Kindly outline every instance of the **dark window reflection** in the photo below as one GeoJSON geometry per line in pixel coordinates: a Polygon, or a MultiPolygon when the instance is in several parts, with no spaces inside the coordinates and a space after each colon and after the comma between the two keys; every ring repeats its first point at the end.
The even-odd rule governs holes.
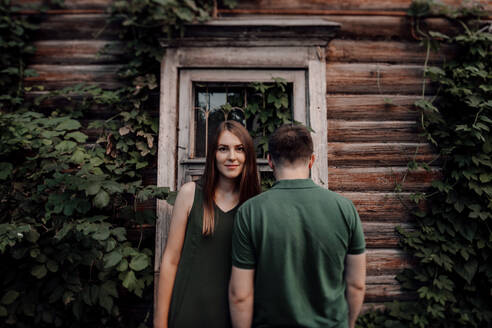
{"type": "MultiPolygon", "coordinates": [[[[252,87],[247,84],[213,83],[194,83],[195,142],[195,157],[205,157],[208,141],[214,135],[215,131],[220,123],[225,120],[235,120],[245,125],[248,130],[255,137],[254,132],[258,127],[258,115],[254,114],[247,118],[245,114],[245,109],[248,105],[260,108],[266,108],[265,103],[266,101],[260,92],[256,92],[252,87]]],[[[292,86],[289,82],[287,89],[289,101],[288,107],[292,115],[292,86]]]]}

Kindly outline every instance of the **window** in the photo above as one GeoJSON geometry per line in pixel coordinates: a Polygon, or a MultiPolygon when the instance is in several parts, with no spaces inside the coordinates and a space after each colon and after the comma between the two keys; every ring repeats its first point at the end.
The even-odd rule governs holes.
{"type": "MultiPolygon", "coordinates": [[[[279,78],[285,80],[290,93],[291,116],[297,121],[307,124],[306,107],[306,75],[304,70],[242,70],[232,69],[228,70],[192,69],[182,69],[180,73],[179,113],[178,155],[177,186],[181,185],[187,181],[195,180],[202,174],[204,166],[206,146],[209,138],[214,132],[219,123],[226,118],[241,121],[246,125],[249,131],[255,131],[255,118],[245,119],[245,109],[249,102],[253,101],[259,96],[250,85],[254,82],[270,83],[279,78]]],[[[269,170],[264,154],[260,146],[258,163],[260,171],[265,171],[269,170]]],[[[257,146],[262,141],[257,139],[257,146]]]]}

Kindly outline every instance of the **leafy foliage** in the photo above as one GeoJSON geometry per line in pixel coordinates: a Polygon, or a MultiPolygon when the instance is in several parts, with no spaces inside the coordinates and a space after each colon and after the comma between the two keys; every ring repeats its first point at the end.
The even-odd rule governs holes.
{"type": "Polygon", "coordinates": [[[69,115],[55,116],[30,111],[20,113],[4,114],[0,115],[0,178],[2,182],[0,189],[0,253],[3,269],[0,274],[2,285],[2,303],[0,311],[6,317],[6,324],[18,326],[69,326],[87,323],[109,324],[119,316],[117,301],[120,285],[141,297],[144,288],[153,282],[153,272],[151,264],[152,253],[150,249],[139,249],[126,240],[126,227],[141,223],[146,214],[135,210],[136,201],[158,196],[163,197],[167,194],[167,189],[150,186],[143,186],[141,178],[133,179],[128,178],[132,165],[118,172],[118,160],[109,156],[107,148],[98,144],[86,145],[88,136],[80,131],[81,123],[69,115]]]}
{"type": "Polygon", "coordinates": [[[281,78],[273,77],[274,83],[268,83],[256,82],[249,84],[259,96],[255,101],[250,101],[245,110],[245,116],[247,120],[254,120],[256,123],[251,125],[250,132],[255,139],[256,143],[257,151],[259,157],[265,157],[268,150],[268,136],[272,133],[279,127],[284,124],[289,124],[293,122],[292,115],[292,110],[289,105],[289,87],[287,81],[281,78]]]}
{"type": "MultiPolygon", "coordinates": [[[[403,248],[414,257],[415,265],[398,276],[403,288],[418,295],[416,301],[390,304],[384,313],[371,312],[359,320],[359,325],[365,327],[492,327],[492,312],[490,305],[492,290],[492,265],[490,260],[492,253],[492,136],[491,132],[492,114],[491,92],[492,88],[492,35],[489,27],[476,21],[464,20],[476,12],[468,7],[463,10],[455,10],[450,17],[463,29],[459,34],[451,36],[436,32],[427,32],[417,29],[425,45],[434,47],[444,42],[456,48],[455,56],[440,67],[427,67],[424,75],[439,85],[440,92],[434,100],[422,99],[415,104],[421,111],[423,128],[428,141],[437,147],[445,160],[442,170],[442,178],[434,183],[427,199],[427,210],[416,212],[417,229],[413,231],[398,230],[401,235],[403,248]]],[[[436,10],[432,2],[416,1],[412,4],[410,14],[417,17],[425,17],[436,10]]]]}
{"type": "Polygon", "coordinates": [[[26,65],[24,59],[27,56],[33,54],[35,50],[31,43],[32,33],[38,27],[24,17],[11,18],[18,12],[19,8],[13,7],[10,0],[0,0],[0,53],[3,53],[0,57],[0,87],[2,91],[2,95],[0,95],[0,110],[4,110],[8,108],[16,108],[22,103],[24,94],[23,81],[23,76],[31,76],[36,73],[31,70],[26,70],[26,65]]]}

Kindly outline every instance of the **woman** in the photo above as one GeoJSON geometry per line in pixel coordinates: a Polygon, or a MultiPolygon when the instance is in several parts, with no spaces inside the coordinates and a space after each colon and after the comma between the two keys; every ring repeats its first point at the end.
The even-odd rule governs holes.
{"type": "Polygon", "coordinates": [[[158,300],[154,323],[154,328],[174,327],[178,328],[193,327],[211,327],[218,328],[231,326],[230,321],[227,291],[231,267],[231,239],[233,218],[238,206],[251,197],[260,192],[253,141],[245,128],[235,121],[225,121],[220,124],[215,137],[209,145],[202,185],[192,182],[184,184],[178,194],[174,205],[167,244],[162,258],[158,292],[158,300]]]}

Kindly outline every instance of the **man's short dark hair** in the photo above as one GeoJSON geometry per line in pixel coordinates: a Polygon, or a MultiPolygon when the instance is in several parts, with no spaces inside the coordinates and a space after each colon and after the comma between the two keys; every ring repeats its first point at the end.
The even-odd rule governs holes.
{"type": "Polygon", "coordinates": [[[299,161],[308,161],[313,152],[313,144],[310,132],[304,125],[284,125],[279,128],[270,136],[268,144],[269,152],[270,156],[274,162],[280,165],[289,163],[292,164],[299,161]]]}

